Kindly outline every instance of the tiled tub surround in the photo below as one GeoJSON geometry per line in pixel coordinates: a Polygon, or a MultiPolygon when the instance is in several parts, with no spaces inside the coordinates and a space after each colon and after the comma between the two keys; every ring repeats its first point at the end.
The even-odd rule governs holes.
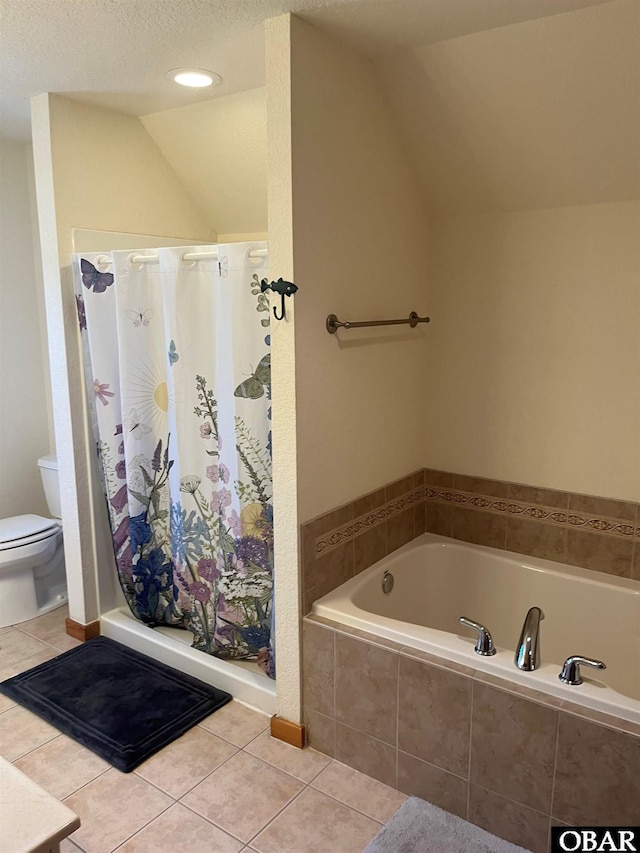
{"type": "Polygon", "coordinates": [[[549,825],[635,825],[638,821],[640,798],[640,725],[628,723],[474,669],[314,616],[304,618],[304,667],[303,674],[305,718],[311,746],[408,794],[419,796],[536,853],[548,850],[549,825]]]}
{"type": "Polygon", "coordinates": [[[640,580],[640,504],[559,491],[426,469],[425,474],[426,530],[450,537],[623,577],[640,580]]]}
{"type": "Polygon", "coordinates": [[[428,469],[422,469],[301,525],[303,613],[308,613],[314,601],[407,542],[427,531],[461,540],[620,576],[640,580],[640,514],[638,504],[428,469]]]}
{"type": "Polygon", "coordinates": [[[301,525],[302,564],[302,601],[303,613],[309,612],[314,601],[425,531],[425,507],[424,470],[419,470],[360,498],[301,525]]]}
{"type": "Polygon", "coordinates": [[[640,639],[640,583],[577,568],[425,533],[313,603],[313,614],[509,680],[640,724],[640,668],[637,656],[640,639]],[[540,626],[541,665],[533,672],[523,672],[514,666],[514,656],[525,615],[534,604],[546,614],[540,626]],[[603,673],[583,666],[584,683],[577,688],[562,683],[557,677],[566,658],[576,654],[605,661],[607,668],[603,673]],[[478,634],[458,624],[460,615],[482,622],[491,632],[497,651],[494,656],[482,657],[473,652],[478,634]],[[390,572],[395,582],[391,591],[385,594],[382,583],[385,570],[390,572]]]}

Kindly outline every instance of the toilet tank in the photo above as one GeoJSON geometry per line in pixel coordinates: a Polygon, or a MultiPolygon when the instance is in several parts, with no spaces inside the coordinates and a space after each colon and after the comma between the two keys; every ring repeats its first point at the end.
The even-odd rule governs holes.
{"type": "Polygon", "coordinates": [[[55,455],[46,455],[37,460],[40,471],[46,499],[52,517],[61,519],[62,515],[58,475],[58,469],[57,460],[55,455]]]}

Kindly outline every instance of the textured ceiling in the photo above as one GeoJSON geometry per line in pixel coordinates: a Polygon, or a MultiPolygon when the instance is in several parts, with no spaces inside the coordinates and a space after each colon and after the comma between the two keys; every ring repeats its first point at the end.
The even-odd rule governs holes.
{"type": "Polygon", "coordinates": [[[609,0],[333,0],[121,0],[0,0],[0,134],[17,138],[29,139],[29,97],[45,91],[61,93],[140,116],[263,86],[264,78],[263,20],[289,11],[295,11],[314,23],[333,32],[369,55],[379,55],[402,45],[433,42],[600,3],[609,0]],[[181,66],[206,67],[223,75],[223,85],[200,93],[180,88],[163,76],[169,69],[181,66]]]}

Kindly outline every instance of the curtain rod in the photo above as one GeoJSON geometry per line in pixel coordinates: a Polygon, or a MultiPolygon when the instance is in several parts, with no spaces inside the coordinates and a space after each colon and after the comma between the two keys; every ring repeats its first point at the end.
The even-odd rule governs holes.
{"type": "MultiPolygon", "coordinates": [[[[218,250],[206,252],[187,252],[181,255],[181,261],[188,262],[193,262],[211,260],[216,260],[219,254],[218,250]]],[[[145,255],[139,254],[132,254],[129,259],[131,264],[153,264],[159,262],[159,256],[156,254],[145,255]]],[[[248,257],[254,259],[268,257],[268,249],[255,249],[248,252],[248,257]]],[[[105,267],[111,264],[111,258],[107,255],[100,255],[95,260],[96,266],[105,267]]]]}

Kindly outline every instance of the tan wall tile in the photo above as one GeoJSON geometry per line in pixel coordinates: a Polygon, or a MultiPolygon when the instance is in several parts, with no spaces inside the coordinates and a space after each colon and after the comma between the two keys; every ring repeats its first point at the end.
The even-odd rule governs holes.
{"type": "Polygon", "coordinates": [[[451,537],[453,533],[453,506],[427,501],[425,503],[425,515],[426,531],[436,534],[451,537]]]}
{"type": "Polygon", "coordinates": [[[413,489],[413,473],[406,476],[386,485],[385,490],[386,501],[389,501],[399,497],[413,489]]]}
{"type": "Polygon", "coordinates": [[[470,777],[473,783],[550,815],[554,761],[556,742],[558,711],[476,681],[474,685],[470,777]]]}
{"type": "Polygon", "coordinates": [[[357,574],[372,565],[385,556],[387,552],[386,535],[386,523],[381,523],[354,538],[354,574],[357,574]]]}
{"type": "Polygon", "coordinates": [[[402,655],[421,661],[454,673],[465,675],[469,677],[474,677],[477,671],[470,667],[451,660],[445,657],[438,656],[410,646],[401,646],[399,650],[402,655]]]}
{"type": "Polygon", "coordinates": [[[313,614],[307,619],[309,621],[332,628],[339,634],[344,635],[362,640],[366,643],[381,647],[395,651],[401,651],[404,647],[399,643],[390,639],[344,624],[340,623],[324,617],[313,614]]]}
{"type": "Polygon", "coordinates": [[[506,498],[508,495],[508,482],[487,479],[459,474],[455,474],[455,488],[461,491],[470,492],[486,495],[499,498],[506,498]]]}
{"type": "Polygon", "coordinates": [[[334,717],[334,682],[335,632],[329,629],[322,628],[305,620],[303,624],[303,665],[302,669],[304,704],[306,708],[317,711],[330,717],[334,717]]]}
{"type": "Polygon", "coordinates": [[[317,592],[316,587],[311,588],[303,591],[302,598],[302,615],[304,616],[310,613],[312,609],[313,603],[320,597],[317,592]]]}
{"type": "Polygon", "coordinates": [[[425,483],[429,485],[438,486],[444,488],[454,488],[455,476],[453,473],[426,468],[425,471],[425,483]]]}
{"type": "Polygon", "coordinates": [[[396,748],[390,745],[340,723],[336,721],[336,741],[335,758],[353,768],[391,787],[396,787],[396,748]]]}
{"type": "Polygon", "coordinates": [[[520,484],[508,483],[508,498],[511,500],[525,503],[538,504],[559,509],[567,509],[569,504],[569,494],[565,492],[541,488],[520,484]]]}
{"type": "Polygon", "coordinates": [[[548,524],[516,517],[508,517],[506,549],[515,552],[560,562],[564,561],[567,531],[565,526],[548,524]]]}
{"type": "Polygon", "coordinates": [[[414,538],[414,507],[412,506],[395,515],[386,520],[387,554],[406,544],[414,538]]]}
{"type": "Polygon", "coordinates": [[[460,777],[432,765],[402,751],[398,751],[398,789],[411,796],[419,797],[451,813],[466,819],[467,815],[467,806],[468,782],[460,777]]]}
{"type": "Polygon", "coordinates": [[[414,537],[420,536],[422,534],[426,531],[426,505],[424,501],[422,501],[414,506],[414,537]]]}
{"type": "Polygon", "coordinates": [[[336,634],[335,715],[337,721],[395,746],[396,741],[397,705],[398,654],[341,634],[336,634]]]}
{"type": "Polygon", "coordinates": [[[549,841],[549,817],[525,806],[515,803],[481,787],[471,784],[469,794],[469,821],[496,835],[535,853],[547,853],[549,841]]]}
{"type": "Polygon", "coordinates": [[[566,563],[622,577],[630,578],[632,571],[633,539],[625,540],[612,536],[568,528],[567,540],[566,563]]]}
{"type": "Polygon", "coordinates": [[[332,717],[328,717],[305,706],[304,713],[304,721],[306,729],[307,744],[317,750],[331,757],[335,756],[335,721],[332,717]]]}
{"type": "Polygon", "coordinates": [[[572,825],[637,825],[640,812],[640,737],[615,731],[579,717],[561,712],[560,719],[554,793],[552,811],[553,816],[572,825]]]}
{"type": "Polygon", "coordinates": [[[398,747],[404,751],[460,776],[466,778],[468,773],[470,713],[471,709],[471,679],[400,655],[399,707],[398,712],[398,747]]]}
{"type": "Polygon", "coordinates": [[[571,493],[569,496],[569,509],[579,514],[585,514],[598,517],[603,516],[614,518],[623,519],[631,522],[635,521],[637,504],[629,502],[613,500],[599,497],[582,495],[571,493]]]}
{"type": "Polygon", "coordinates": [[[563,704],[562,700],[528,686],[520,684],[505,678],[500,677],[485,671],[479,670],[475,672],[476,680],[499,688],[503,690],[546,706],[559,709],[563,704]]]}
{"type": "Polygon", "coordinates": [[[318,597],[323,596],[347,581],[354,575],[354,540],[350,540],[335,548],[316,560],[316,586],[318,597]]]}
{"type": "Polygon", "coordinates": [[[385,488],[382,487],[357,499],[353,503],[353,517],[357,518],[368,513],[372,512],[385,505],[386,501],[385,492],[385,488]]]}
{"type": "Polygon", "coordinates": [[[560,705],[561,711],[581,717],[599,725],[640,738],[640,722],[637,723],[617,717],[576,704],[567,700],[563,700],[560,705]]]}
{"type": "Polygon", "coordinates": [[[507,517],[483,511],[457,507],[453,507],[453,537],[469,542],[504,549],[506,544],[507,517]]]}
{"type": "Polygon", "coordinates": [[[315,538],[311,525],[302,525],[300,540],[302,568],[301,577],[303,591],[316,586],[317,580],[317,572],[315,546],[315,538]]]}
{"type": "Polygon", "coordinates": [[[425,477],[426,473],[425,469],[421,469],[414,472],[413,475],[413,487],[417,488],[425,484],[425,477]]]}
{"type": "Polygon", "coordinates": [[[306,522],[301,526],[309,531],[310,538],[314,539],[323,534],[354,519],[353,510],[353,504],[349,503],[331,510],[324,514],[306,522]]]}

